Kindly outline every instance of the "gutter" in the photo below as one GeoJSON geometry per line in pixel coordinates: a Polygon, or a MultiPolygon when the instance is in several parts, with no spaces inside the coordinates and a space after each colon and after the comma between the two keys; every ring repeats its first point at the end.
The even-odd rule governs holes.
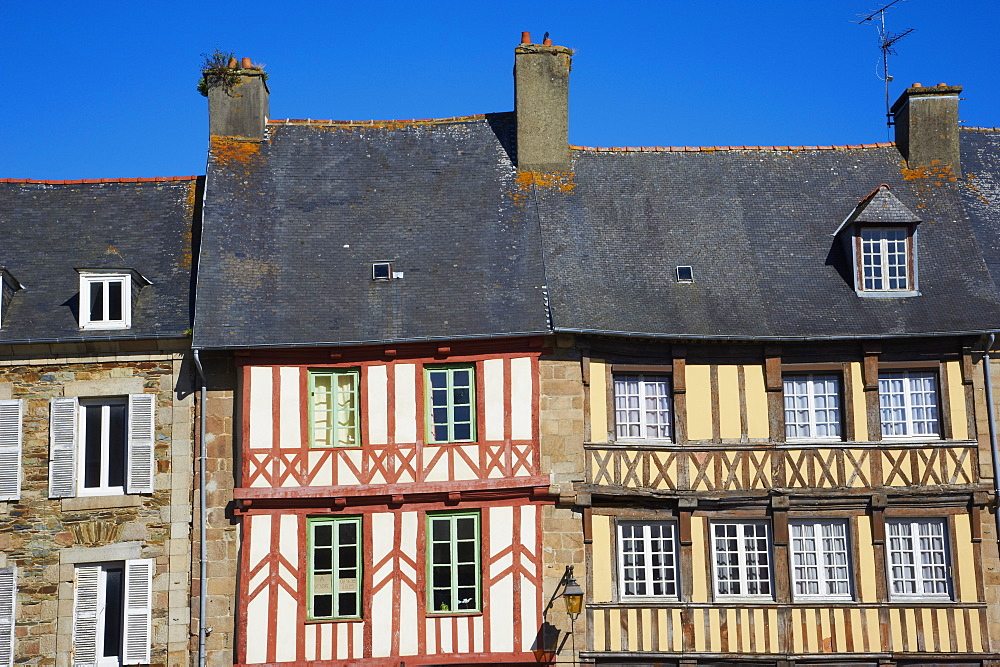
{"type": "Polygon", "coordinates": [[[206,628],[207,604],[207,513],[206,502],[207,496],[206,485],[207,451],[206,379],[198,348],[193,348],[193,356],[199,379],[200,388],[199,397],[199,484],[199,644],[198,652],[200,667],[206,666],[206,641],[211,628],[206,628]]]}
{"type": "MultiPolygon", "coordinates": [[[[991,362],[990,352],[995,342],[995,334],[990,332],[983,355],[985,392],[986,402],[993,471],[993,487],[995,502],[1000,502],[1000,459],[1000,451],[998,444],[992,388],[991,370],[990,366],[991,362]]],[[[1000,508],[994,512],[996,527],[995,539],[1000,546],[1000,508]]]]}

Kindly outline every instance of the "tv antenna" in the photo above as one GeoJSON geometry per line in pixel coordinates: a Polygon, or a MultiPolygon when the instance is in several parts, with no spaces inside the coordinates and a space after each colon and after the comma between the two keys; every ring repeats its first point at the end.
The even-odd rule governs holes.
{"type": "Polygon", "coordinates": [[[907,0],[893,0],[867,15],[857,15],[860,20],[855,22],[860,25],[869,22],[875,22],[879,33],[879,43],[882,54],[882,74],[878,77],[885,82],[885,93],[886,121],[887,127],[892,125],[892,116],[890,110],[889,84],[893,79],[888,70],[888,55],[898,55],[893,47],[895,43],[915,30],[911,28],[901,33],[891,33],[886,30],[885,21],[885,10],[900,2],[904,2],[907,0]]]}

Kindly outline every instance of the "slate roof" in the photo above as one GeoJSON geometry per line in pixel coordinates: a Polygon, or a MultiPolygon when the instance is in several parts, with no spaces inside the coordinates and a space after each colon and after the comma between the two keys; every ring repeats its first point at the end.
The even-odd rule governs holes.
{"type": "Polygon", "coordinates": [[[994,280],[1000,288],[1000,128],[977,129],[971,128],[960,133],[964,178],[961,190],[963,202],[973,222],[980,248],[994,280]]]}
{"type": "Polygon", "coordinates": [[[14,294],[1,316],[0,343],[72,341],[103,339],[139,339],[183,336],[191,326],[192,233],[198,185],[195,177],[76,182],[0,180],[0,234],[3,240],[0,265],[24,286],[14,294]],[[153,283],[140,290],[132,312],[132,327],[124,330],[80,330],[78,316],[79,268],[133,269],[153,283]]]}
{"type": "Polygon", "coordinates": [[[985,331],[1000,327],[1000,300],[989,270],[979,253],[973,225],[963,203],[962,183],[934,170],[908,171],[893,146],[836,150],[729,150],[692,152],[575,150],[573,187],[537,189],[553,326],[558,330],[701,338],[753,339],[854,338],[985,331]],[[917,231],[920,297],[864,298],[855,293],[849,259],[832,235],[865,197],[884,182],[899,201],[923,220],[917,231]],[[674,278],[677,265],[693,266],[694,284],[678,284],[674,278]]]}
{"type": "Polygon", "coordinates": [[[511,113],[441,121],[368,123],[270,122],[266,141],[257,144],[213,137],[209,162],[194,341],[196,347],[286,346],[506,336],[548,331],[537,218],[529,187],[518,178],[508,153],[511,113]],[[372,262],[390,260],[403,279],[372,281],[372,262]]]}

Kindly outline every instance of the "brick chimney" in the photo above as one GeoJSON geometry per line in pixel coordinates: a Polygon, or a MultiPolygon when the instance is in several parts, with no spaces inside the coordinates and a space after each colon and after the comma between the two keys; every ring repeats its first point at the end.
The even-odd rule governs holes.
{"type": "Polygon", "coordinates": [[[546,37],[540,45],[531,43],[530,34],[525,32],[522,36],[522,42],[515,50],[515,64],[514,68],[517,158],[518,169],[549,172],[570,170],[570,155],[568,141],[568,87],[572,50],[555,45],[546,37]]]}
{"type": "Polygon", "coordinates": [[[915,82],[911,87],[907,88],[891,108],[894,119],[896,145],[906,160],[909,168],[928,167],[936,165],[949,166],[955,176],[962,176],[959,152],[958,102],[962,87],[940,83],[935,86],[925,86],[915,82]]]}
{"type": "Polygon", "coordinates": [[[240,68],[234,58],[229,64],[229,69],[207,70],[204,73],[209,102],[209,113],[210,135],[231,137],[253,140],[263,140],[265,126],[269,113],[269,91],[262,68],[252,66],[250,58],[243,58],[240,68]]]}

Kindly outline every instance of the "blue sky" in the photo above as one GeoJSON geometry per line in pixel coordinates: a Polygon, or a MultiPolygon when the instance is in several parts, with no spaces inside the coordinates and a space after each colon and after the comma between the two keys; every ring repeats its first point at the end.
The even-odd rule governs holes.
{"type": "MultiPolygon", "coordinates": [[[[4,39],[0,41],[0,108],[6,127],[0,159],[0,178],[76,179],[203,174],[207,139],[206,101],[195,90],[203,53],[219,48],[267,65],[273,118],[393,119],[455,116],[512,109],[512,53],[522,30],[531,30],[536,42],[548,30],[556,43],[575,49],[570,98],[570,142],[580,145],[809,145],[885,142],[884,83],[876,76],[880,61],[875,28],[852,23],[852,19],[883,4],[872,0],[701,0],[533,2],[493,1],[270,3],[240,2],[7,2],[1,15],[4,39]]],[[[995,34],[1000,24],[998,0],[905,0],[886,11],[890,31],[916,30],[900,41],[890,64],[892,100],[911,82],[963,84],[962,118],[969,126],[1000,126],[1000,92],[994,71],[1000,55],[995,34]]]]}

